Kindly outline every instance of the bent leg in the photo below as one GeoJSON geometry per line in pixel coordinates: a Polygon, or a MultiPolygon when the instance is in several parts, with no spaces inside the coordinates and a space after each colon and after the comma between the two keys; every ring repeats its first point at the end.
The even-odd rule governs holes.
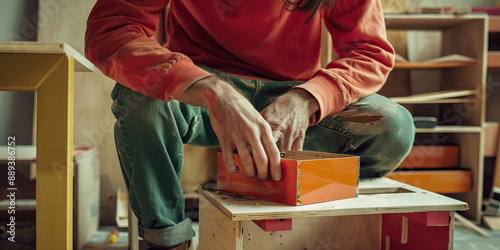
{"type": "Polygon", "coordinates": [[[328,116],[321,121],[318,125],[310,127],[307,131],[304,146],[304,150],[351,154],[360,156],[360,178],[369,178],[385,176],[396,168],[409,152],[413,144],[415,132],[412,116],[404,107],[378,94],[374,94],[360,100],[343,111],[337,114],[328,116]]]}
{"type": "Polygon", "coordinates": [[[218,142],[209,122],[208,113],[204,109],[180,103],[176,101],[165,102],[142,95],[118,84],[117,83],[112,93],[113,102],[112,110],[117,120],[115,124],[115,140],[122,171],[129,193],[130,205],[140,221],[140,235],[149,242],[157,245],[168,246],[173,246],[191,239],[194,235],[189,218],[184,220],[184,200],[183,193],[180,183],[180,178],[183,159],[183,144],[188,143],[209,146],[217,146],[218,142]]]}

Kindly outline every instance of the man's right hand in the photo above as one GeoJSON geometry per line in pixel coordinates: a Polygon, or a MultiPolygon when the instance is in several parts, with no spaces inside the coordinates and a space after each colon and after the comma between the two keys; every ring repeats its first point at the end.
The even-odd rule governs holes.
{"type": "Polygon", "coordinates": [[[271,128],[269,124],[244,96],[243,96],[228,83],[215,77],[209,77],[200,80],[192,85],[180,96],[179,101],[184,103],[202,107],[209,111],[211,124],[219,140],[222,151],[225,166],[230,173],[238,173],[239,169],[236,167],[232,151],[236,148],[241,159],[246,176],[250,178],[257,176],[258,180],[262,182],[266,181],[270,170],[273,180],[280,180],[282,176],[279,151],[273,140],[271,128]],[[255,170],[252,155],[256,166],[255,170]]]}

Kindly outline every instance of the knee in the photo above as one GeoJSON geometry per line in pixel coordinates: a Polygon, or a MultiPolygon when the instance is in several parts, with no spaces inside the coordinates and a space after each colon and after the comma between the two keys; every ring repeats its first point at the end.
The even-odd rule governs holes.
{"type": "Polygon", "coordinates": [[[398,166],[409,153],[413,145],[415,137],[415,128],[412,115],[408,110],[399,104],[395,104],[396,106],[395,112],[386,116],[387,122],[391,127],[391,129],[387,131],[384,141],[388,144],[389,148],[386,152],[391,161],[394,168],[398,166]]]}
{"type": "Polygon", "coordinates": [[[413,122],[413,117],[407,109],[397,103],[397,111],[393,115],[389,117],[390,121],[393,125],[393,129],[391,133],[391,144],[395,144],[393,146],[394,149],[400,149],[396,150],[397,154],[393,156],[397,162],[397,166],[407,156],[411,149],[413,145],[415,138],[415,126],[413,122]]]}
{"type": "Polygon", "coordinates": [[[413,120],[410,114],[405,108],[398,105],[397,112],[395,112],[385,116],[383,126],[386,126],[383,133],[371,138],[372,145],[369,147],[371,151],[365,155],[361,155],[361,160],[362,166],[360,174],[360,178],[366,178],[381,177],[387,175],[399,166],[399,165],[409,153],[413,144],[415,135],[415,128],[413,124],[413,120]]]}

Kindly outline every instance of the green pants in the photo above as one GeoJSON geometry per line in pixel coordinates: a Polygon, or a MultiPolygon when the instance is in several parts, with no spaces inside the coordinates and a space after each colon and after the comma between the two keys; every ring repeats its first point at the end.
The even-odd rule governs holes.
{"type": "MultiPolygon", "coordinates": [[[[194,236],[190,220],[184,218],[184,200],[180,182],[181,171],[183,160],[183,144],[214,147],[218,146],[218,140],[211,126],[207,110],[175,101],[166,102],[144,96],[117,83],[112,93],[113,104],[111,109],[117,120],[115,124],[115,140],[122,171],[129,193],[130,204],[140,223],[140,235],[149,242],[159,245],[172,246],[188,240],[194,236]]],[[[378,94],[373,94],[348,107],[340,113],[326,117],[319,124],[308,128],[304,143],[304,150],[352,154],[360,156],[360,178],[370,178],[383,176],[394,170],[408,153],[414,141],[415,130],[411,114],[405,108],[378,94]]],[[[262,110],[277,97],[292,87],[302,83],[297,81],[281,82],[249,81],[209,69],[205,69],[233,82],[258,111],[262,110]]]]}

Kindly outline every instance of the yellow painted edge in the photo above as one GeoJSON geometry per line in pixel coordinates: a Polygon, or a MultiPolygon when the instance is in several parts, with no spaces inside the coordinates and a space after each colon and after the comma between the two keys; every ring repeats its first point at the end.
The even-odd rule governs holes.
{"type": "Polygon", "coordinates": [[[67,155],[68,169],[66,177],[67,179],[67,202],[67,249],[73,249],[73,197],[73,173],[74,169],[73,162],[73,133],[74,119],[73,115],[74,105],[74,58],[68,55],[64,57],[68,60],[68,126],[67,130],[68,132],[67,155]]]}

